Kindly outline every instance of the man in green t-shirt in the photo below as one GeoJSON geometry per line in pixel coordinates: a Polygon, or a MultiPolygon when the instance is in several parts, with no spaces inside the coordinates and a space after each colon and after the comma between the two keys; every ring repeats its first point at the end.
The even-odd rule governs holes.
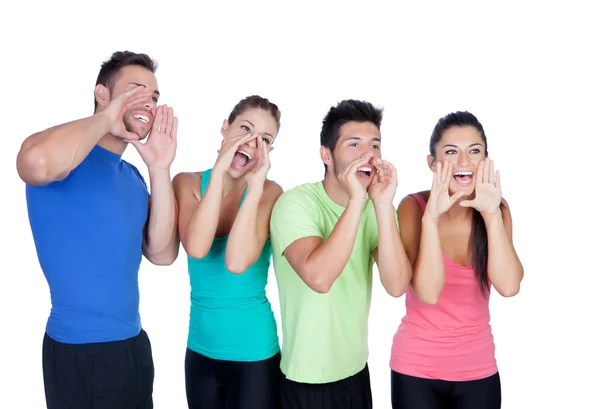
{"type": "Polygon", "coordinates": [[[367,363],[368,355],[368,317],[371,297],[373,260],[377,263],[382,284],[391,296],[400,297],[408,287],[412,271],[401,241],[393,201],[397,186],[397,175],[393,166],[380,158],[382,110],[367,102],[346,99],[330,109],[323,121],[321,133],[321,156],[325,166],[325,177],[323,181],[301,185],[282,194],[273,209],[271,220],[271,236],[275,274],[278,282],[283,334],[282,362],[282,409],[365,409],[372,408],[370,380],[367,363]]]}

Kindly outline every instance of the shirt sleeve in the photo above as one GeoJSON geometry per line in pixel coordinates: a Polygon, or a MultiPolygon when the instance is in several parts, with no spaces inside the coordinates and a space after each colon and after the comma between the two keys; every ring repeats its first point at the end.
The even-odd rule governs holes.
{"type": "Polygon", "coordinates": [[[314,201],[309,197],[303,197],[303,194],[295,191],[288,191],[283,193],[277,201],[273,209],[270,222],[271,241],[273,242],[274,250],[282,254],[289,245],[301,238],[314,236],[324,238],[317,222],[318,218],[318,209],[314,201]]]}

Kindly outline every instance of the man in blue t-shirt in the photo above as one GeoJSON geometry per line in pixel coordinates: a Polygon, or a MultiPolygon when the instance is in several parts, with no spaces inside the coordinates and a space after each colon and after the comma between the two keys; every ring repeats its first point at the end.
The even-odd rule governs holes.
{"type": "Polygon", "coordinates": [[[154,367],[149,338],[142,328],[139,311],[138,272],[143,255],[155,265],[171,265],[177,257],[179,245],[176,229],[176,208],[170,173],[176,150],[177,120],[169,106],[157,106],[159,94],[155,73],[157,64],[147,55],[126,51],[115,53],[102,64],[94,90],[95,111],[92,116],[50,128],[30,136],[23,143],[17,158],[17,170],[26,187],[26,195],[30,224],[40,264],[50,289],[52,306],[43,341],[43,373],[47,408],[119,408],[128,409],[153,408],[154,367]],[[129,143],[134,145],[148,169],[152,192],[150,197],[145,181],[137,169],[121,157],[129,143]]]}

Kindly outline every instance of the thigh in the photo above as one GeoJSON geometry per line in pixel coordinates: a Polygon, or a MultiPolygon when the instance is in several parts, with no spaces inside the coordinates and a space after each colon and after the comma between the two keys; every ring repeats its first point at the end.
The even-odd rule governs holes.
{"type": "MultiPolygon", "coordinates": [[[[130,409],[137,408],[144,394],[144,378],[148,379],[149,375],[145,374],[141,364],[140,350],[138,345],[140,334],[136,337],[121,341],[93,344],[93,366],[91,384],[91,390],[94,409],[130,409]]],[[[151,402],[146,402],[146,406],[141,406],[145,409],[151,408],[151,402]]]]}
{"type": "Polygon", "coordinates": [[[140,399],[136,409],[151,409],[154,407],[153,402],[153,388],[155,373],[151,343],[147,334],[143,329],[137,340],[137,345],[139,353],[139,362],[138,369],[140,373],[142,390],[140,399]]]}
{"type": "Polygon", "coordinates": [[[211,359],[187,348],[185,358],[185,377],[187,401],[189,409],[224,409],[224,397],[216,375],[216,361],[211,359]]]}
{"type": "Polygon", "coordinates": [[[47,409],[92,409],[92,403],[90,387],[93,365],[93,356],[85,351],[85,346],[61,344],[45,334],[43,339],[42,356],[42,367],[47,409]]]}
{"type": "Polygon", "coordinates": [[[348,378],[329,383],[321,384],[312,384],[300,383],[289,380],[282,375],[281,385],[282,401],[282,409],[372,409],[372,396],[371,392],[369,371],[367,365],[362,371],[348,378]]]}
{"type": "Polygon", "coordinates": [[[444,398],[444,389],[446,386],[443,381],[420,378],[406,375],[391,371],[391,397],[393,409],[444,409],[449,408],[444,398]]]}
{"type": "Polygon", "coordinates": [[[226,409],[280,409],[280,371],[279,367],[280,361],[280,352],[274,356],[265,360],[253,362],[230,362],[226,365],[229,367],[225,376],[227,378],[226,393],[226,409]]]}
{"type": "Polygon", "coordinates": [[[501,409],[501,385],[499,372],[489,377],[479,380],[460,382],[456,382],[454,388],[454,393],[452,409],[501,409]]]}

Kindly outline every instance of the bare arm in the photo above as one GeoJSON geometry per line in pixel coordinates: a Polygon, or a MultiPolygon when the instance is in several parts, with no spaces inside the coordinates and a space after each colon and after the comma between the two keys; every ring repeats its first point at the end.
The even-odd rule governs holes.
{"type": "Polygon", "coordinates": [[[34,186],[39,186],[63,179],[85,159],[89,153],[101,138],[108,133],[113,133],[125,138],[130,134],[124,128],[121,118],[123,109],[145,101],[151,96],[151,92],[141,92],[145,87],[138,87],[123,94],[111,102],[105,110],[89,117],[62,124],[34,134],[28,137],[23,143],[17,157],[17,170],[20,177],[25,183],[34,186]]]}
{"type": "Polygon", "coordinates": [[[512,242],[512,220],[509,208],[506,201],[502,199],[503,207],[502,211],[491,215],[482,215],[487,229],[488,245],[488,275],[495,289],[504,297],[510,297],[516,295],[520,289],[520,284],[524,275],[524,270],[512,242]]]}
{"type": "Polygon", "coordinates": [[[212,245],[218,224],[223,190],[223,182],[221,177],[211,177],[205,193],[202,197],[200,193],[201,177],[188,173],[180,173],[174,179],[174,188],[179,210],[178,223],[180,240],[185,250],[189,256],[198,259],[205,257],[212,245]]]}
{"type": "Polygon", "coordinates": [[[409,261],[413,267],[413,271],[411,284],[422,303],[429,304],[436,304],[438,300],[445,283],[445,270],[437,222],[436,220],[423,213],[416,199],[407,196],[401,203],[398,210],[398,215],[402,234],[401,238],[405,247],[409,261]]]}
{"type": "Polygon", "coordinates": [[[379,271],[381,283],[389,294],[394,297],[400,297],[405,293],[409,285],[412,275],[412,268],[402,243],[396,222],[395,212],[393,206],[386,206],[384,207],[375,207],[379,236],[379,245],[374,251],[373,255],[379,271]]]}
{"type": "Polygon", "coordinates": [[[258,259],[269,234],[269,223],[273,207],[276,201],[283,192],[279,185],[267,182],[262,186],[249,186],[247,194],[235,220],[228,238],[226,250],[226,266],[228,271],[237,274],[242,274],[258,259]]]}
{"type": "Polygon", "coordinates": [[[144,237],[143,252],[144,256],[152,263],[156,265],[170,265],[177,259],[179,248],[179,239],[177,233],[177,206],[174,193],[173,186],[170,179],[170,172],[168,168],[166,169],[149,169],[150,182],[152,195],[149,200],[149,217],[144,237]]]}
{"type": "Polygon", "coordinates": [[[292,267],[305,283],[316,292],[327,293],[346,266],[352,252],[356,239],[362,211],[365,199],[351,200],[326,241],[319,237],[306,237],[296,240],[285,249],[284,255],[292,267]]]}
{"type": "Polygon", "coordinates": [[[108,133],[111,125],[109,118],[101,112],[90,117],[59,125],[29,136],[23,143],[17,157],[17,170],[20,177],[25,183],[34,186],[39,186],[64,179],[67,175],[81,163],[101,138],[108,133]]]}

